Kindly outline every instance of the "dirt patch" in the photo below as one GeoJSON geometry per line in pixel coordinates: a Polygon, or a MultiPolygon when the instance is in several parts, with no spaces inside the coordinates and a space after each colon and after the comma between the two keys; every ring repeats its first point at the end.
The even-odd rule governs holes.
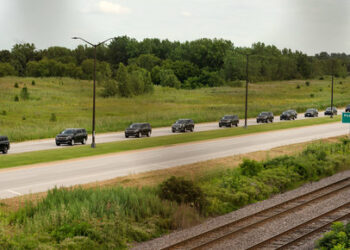
{"type": "MultiPolygon", "coordinates": [[[[336,137],[334,138],[329,138],[316,141],[296,144],[274,148],[266,151],[260,151],[212,160],[190,164],[172,168],[141,173],[124,177],[120,177],[109,180],[98,182],[81,185],[84,188],[90,188],[114,186],[119,185],[127,187],[155,186],[171,176],[185,176],[192,179],[199,178],[205,175],[209,172],[212,171],[228,169],[237,167],[245,158],[260,161],[283,155],[291,155],[299,153],[308,145],[312,143],[318,142],[337,143],[341,137],[336,137]]],[[[0,208],[4,210],[16,210],[24,205],[28,201],[35,202],[46,196],[46,192],[31,194],[13,198],[0,200],[0,208]]]]}

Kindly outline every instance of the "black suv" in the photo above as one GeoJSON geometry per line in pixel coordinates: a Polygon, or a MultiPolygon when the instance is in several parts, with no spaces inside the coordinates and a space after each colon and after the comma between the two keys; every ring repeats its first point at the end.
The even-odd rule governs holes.
{"type": "Polygon", "coordinates": [[[62,144],[66,144],[73,145],[78,142],[83,143],[81,144],[86,144],[88,137],[86,130],[81,128],[68,128],[70,129],[66,129],[56,136],[56,145],[59,146],[62,144]]]}
{"type": "Polygon", "coordinates": [[[337,111],[336,107],[330,108],[332,107],[329,107],[325,110],[324,115],[337,115],[337,111]]]}
{"type": "Polygon", "coordinates": [[[308,108],[304,115],[306,117],[318,117],[318,110],[313,108],[309,109],[308,108]]]}
{"type": "Polygon", "coordinates": [[[127,138],[130,136],[140,137],[143,135],[147,135],[145,136],[150,137],[151,133],[152,133],[152,129],[150,124],[148,123],[134,123],[129,126],[129,127],[125,129],[125,137],[127,138]]]}
{"type": "Polygon", "coordinates": [[[239,119],[237,115],[225,115],[219,122],[219,127],[226,126],[226,127],[230,127],[234,125],[234,126],[238,127],[239,121],[239,119]]]}
{"type": "Polygon", "coordinates": [[[0,136],[0,150],[3,154],[7,154],[7,153],[10,148],[10,143],[7,136],[0,136]]]}
{"type": "Polygon", "coordinates": [[[172,126],[172,132],[175,133],[176,131],[185,132],[188,130],[192,132],[193,132],[194,128],[194,124],[193,120],[189,119],[178,119],[172,126]]]}
{"type": "Polygon", "coordinates": [[[257,123],[262,122],[260,123],[266,122],[264,123],[273,122],[274,118],[274,116],[272,112],[262,112],[258,115],[257,119],[257,123]]]}
{"type": "Polygon", "coordinates": [[[284,111],[280,116],[280,120],[293,120],[297,119],[297,112],[294,110],[286,110],[288,111],[284,111]]]}
{"type": "Polygon", "coordinates": [[[345,112],[350,112],[350,106],[349,104],[346,108],[345,112]]]}

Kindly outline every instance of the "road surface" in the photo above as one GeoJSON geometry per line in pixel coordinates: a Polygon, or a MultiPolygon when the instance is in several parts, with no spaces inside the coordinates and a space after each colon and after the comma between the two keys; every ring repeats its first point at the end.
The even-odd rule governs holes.
{"type": "Polygon", "coordinates": [[[70,160],[61,162],[43,164],[15,169],[5,169],[0,171],[0,198],[7,198],[30,193],[45,191],[54,187],[68,186],[105,180],[137,173],[160,169],[163,169],[206,160],[262,150],[268,150],[275,147],[325,138],[348,134],[348,125],[339,122],[334,123],[282,130],[248,135],[207,141],[142,150],[70,160]]]}
{"type": "MultiPolygon", "coordinates": [[[[51,139],[37,140],[18,143],[12,143],[8,154],[13,154],[20,153],[36,151],[54,149],[60,149],[69,145],[57,147],[55,143],[55,139],[53,138],[51,139]]],[[[111,142],[129,140],[136,139],[134,138],[125,138],[124,133],[122,132],[117,132],[113,133],[105,133],[96,135],[96,144],[111,142]]],[[[211,123],[203,123],[195,125],[195,132],[207,131],[211,130],[222,129],[228,129],[226,128],[218,128],[218,122],[213,122],[211,123]]],[[[170,127],[159,128],[153,129],[152,133],[152,137],[171,135],[173,135],[170,127]]],[[[248,125],[257,125],[255,117],[248,120],[248,125]]],[[[298,120],[305,119],[303,114],[298,114],[298,120]]],[[[280,122],[280,117],[275,115],[274,122],[280,122]]],[[[321,111],[319,113],[319,117],[323,117],[325,112],[321,111]]],[[[240,120],[239,126],[244,126],[244,120],[240,120]]],[[[91,136],[89,136],[88,144],[92,143],[91,142],[91,136]]],[[[340,114],[345,110],[338,110],[338,114],[340,114]]],[[[78,144],[74,145],[78,147],[78,144]]],[[[309,119],[314,119],[312,118],[306,118],[309,119]]]]}

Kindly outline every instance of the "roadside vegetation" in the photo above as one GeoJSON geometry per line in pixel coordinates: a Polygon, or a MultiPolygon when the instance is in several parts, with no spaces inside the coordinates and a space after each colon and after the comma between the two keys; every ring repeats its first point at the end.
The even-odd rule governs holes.
{"type": "MultiPolygon", "coordinates": [[[[91,81],[73,79],[69,78],[36,78],[2,77],[0,81],[0,97],[1,101],[0,114],[0,134],[8,135],[11,141],[21,141],[44,138],[52,138],[66,128],[84,127],[91,132],[92,102],[92,85],[91,81]]],[[[154,127],[169,126],[176,120],[180,118],[191,118],[197,123],[202,122],[217,121],[225,114],[237,114],[240,118],[244,118],[244,98],[245,88],[239,85],[238,87],[223,87],[203,88],[191,90],[157,86],[148,94],[131,98],[124,98],[118,97],[104,98],[98,94],[96,102],[96,129],[97,133],[123,130],[133,122],[148,122],[154,127]]],[[[310,80],[308,85],[302,80],[254,83],[250,84],[248,117],[255,117],[262,111],[271,111],[277,114],[292,108],[304,113],[307,108],[314,107],[321,110],[329,106],[331,86],[329,76],[323,80],[310,80]]],[[[341,107],[349,104],[350,88],[350,79],[335,79],[335,105],[341,107]]],[[[98,85],[98,93],[103,93],[103,87],[98,85]]]]}
{"type": "Polygon", "coordinates": [[[321,250],[334,250],[349,249],[350,247],[350,223],[344,225],[344,223],[340,222],[335,222],[332,226],[330,232],[325,233],[321,239],[317,241],[316,245],[316,249],[321,250]]]}
{"type": "Polygon", "coordinates": [[[84,189],[80,187],[72,188],[52,189],[45,197],[34,202],[26,201],[25,205],[14,211],[7,209],[5,204],[0,203],[0,247],[6,249],[34,249],[63,248],[77,249],[128,248],[132,244],[154,238],[176,229],[186,227],[186,223],[198,223],[209,217],[220,215],[233,211],[245,205],[266,199],[277,193],[281,193],[299,186],[310,181],[315,181],[343,170],[350,168],[350,161],[348,156],[350,152],[350,142],[347,138],[335,143],[317,143],[311,144],[299,154],[268,159],[260,162],[251,160],[244,160],[238,168],[211,171],[189,179],[185,177],[172,177],[165,180],[159,185],[139,188],[115,186],[90,188],[84,189]]]}
{"type": "Polygon", "coordinates": [[[164,146],[174,145],[184,143],[201,141],[250,134],[277,130],[324,124],[340,121],[341,117],[337,116],[332,119],[328,117],[320,118],[316,118],[286,122],[275,123],[271,124],[257,125],[250,126],[246,129],[242,127],[232,129],[228,129],[205,131],[194,133],[188,133],[165,136],[145,138],[125,141],[120,141],[108,143],[98,144],[98,147],[92,149],[88,146],[70,147],[71,146],[63,147],[58,149],[46,150],[7,155],[4,157],[0,157],[0,168],[6,168],[40,163],[57,161],[83,157],[88,157],[111,153],[115,153],[133,150],[164,146]]]}

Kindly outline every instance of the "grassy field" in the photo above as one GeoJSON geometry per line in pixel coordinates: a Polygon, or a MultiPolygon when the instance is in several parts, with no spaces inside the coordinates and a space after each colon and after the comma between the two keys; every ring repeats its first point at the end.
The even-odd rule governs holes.
{"type": "Polygon", "coordinates": [[[349,168],[350,164],[348,155],[350,151],[350,141],[343,138],[342,142],[332,143],[317,142],[310,145],[300,153],[289,156],[281,156],[263,161],[256,161],[246,160],[236,168],[221,168],[201,176],[196,176],[191,180],[187,179],[173,178],[167,180],[168,186],[165,192],[182,197],[191,197],[187,203],[177,202],[169,197],[164,197],[164,182],[159,186],[151,186],[139,188],[115,186],[90,188],[86,189],[79,187],[71,189],[53,189],[44,197],[34,203],[28,202],[23,206],[14,210],[10,210],[5,203],[0,203],[0,249],[126,249],[138,242],[146,241],[174,230],[180,229],[188,223],[196,224],[210,217],[228,213],[249,204],[266,199],[276,194],[298,187],[307,182],[314,181],[349,168]],[[185,183],[186,189],[182,188],[185,183]]]}
{"type": "Polygon", "coordinates": [[[88,145],[76,147],[68,147],[57,150],[56,149],[23,153],[4,156],[0,157],[0,168],[5,168],[48,162],[99,155],[111,153],[115,153],[133,150],[162,146],[179,144],[189,142],[193,142],[241,135],[285,129],[329,123],[340,121],[341,117],[337,116],[332,119],[328,117],[293,121],[252,126],[250,126],[246,129],[242,127],[231,129],[206,131],[194,133],[179,134],[175,135],[156,137],[144,138],[136,140],[114,142],[110,143],[99,144],[97,148],[93,149],[88,145]]]}
{"type": "MultiPolygon", "coordinates": [[[[29,78],[5,77],[0,79],[0,134],[7,134],[12,141],[22,141],[26,140],[52,137],[65,128],[70,127],[83,127],[91,131],[92,82],[65,78],[29,78]],[[21,90],[25,85],[28,89],[30,97],[27,101],[21,98],[21,90]],[[57,121],[49,121],[53,113],[56,117],[57,121]],[[19,98],[19,102],[15,102],[16,94],[19,98]],[[18,88],[13,87],[18,82],[18,88]],[[31,85],[34,79],[35,85],[31,85]]],[[[196,122],[217,121],[222,115],[235,113],[242,117],[244,112],[244,87],[232,87],[207,88],[192,90],[178,90],[156,86],[153,94],[131,98],[107,98],[97,97],[96,132],[118,131],[123,130],[132,122],[150,122],[153,127],[168,126],[179,118],[192,118],[196,122]]],[[[323,80],[310,80],[310,87],[301,80],[278,82],[267,82],[250,84],[248,117],[254,117],[261,111],[270,110],[277,114],[284,110],[292,108],[302,112],[311,106],[321,109],[329,106],[330,98],[330,78],[323,80]]],[[[350,79],[335,79],[335,104],[340,107],[350,103],[350,79]]],[[[97,91],[101,91],[100,86],[97,91]]]]}

